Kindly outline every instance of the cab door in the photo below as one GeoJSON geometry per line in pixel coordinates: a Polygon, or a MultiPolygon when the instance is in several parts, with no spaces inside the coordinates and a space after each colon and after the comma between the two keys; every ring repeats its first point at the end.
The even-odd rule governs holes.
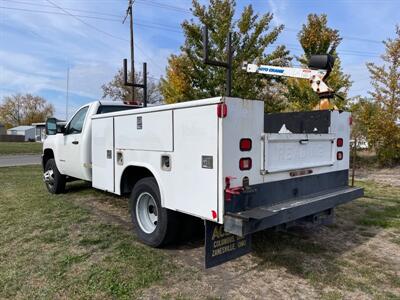
{"type": "Polygon", "coordinates": [[[89,106],[85,106],[78,111],[73,117],[68,124],[65,130],[63,138],[63,142],[59,150],[60,171],[64,174],[75,178],[84,179],[84,168],[82,156],[82,135],[85,121],[89,106]]]}

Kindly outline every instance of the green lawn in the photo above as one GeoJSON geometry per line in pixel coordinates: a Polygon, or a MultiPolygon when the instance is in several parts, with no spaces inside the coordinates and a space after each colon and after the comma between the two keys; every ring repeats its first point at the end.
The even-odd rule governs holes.
{"type": "Polygon", "coordinates": [[[99,211],[122,211],[121,217],[127,222],[126,203],[124,199],[94,190],[79,182],[70,183],[66,194],[50,195],[44,187],[39,166],[0,168],[0,299],[9,298],[73,298],[96,299],[135,298],[145,295],[155,298],[178,298],[182,299],[205,298],[232,298],[230,292],[235,291],[237,298],[257,291],[259,296],[271,294],[279,298],[296,298],[301,295],[305,298],[336,299],[400,299],[400,188],[380,185],[373,182],[357,182],[365,188],[365,197],[339,207],[336,211],[336,221],[334,225],[305,229],[294,229],[284,232],[265,231],[253,235],[253,253],[211,271],[204,271],[200,265],[185,262],[184,258],[193,256],[201,261],[202,252],[190,248],[177,252],[152,249],[136,241],[128,226],[114,225],[119,223],[100,214],[99,211]],[[98,211],[90,209],[84,203],[101,204],[98,211]]]}
{"type": "Polygon", "coordinates": [[[0,155],[6,155],[27,154],[40,154],[42,151],[42,143],[34,142],[0,142],[0,155]]]}
{"type": "Polygon", "coordinates": [[[73,199],[79,197],[95,197],[104,195],[92,189],[70,190],[67,194],[54,196],[48,193],[41,179],[41,170],[37,165],[27,167],[0,168],[0,258],[0,298],[45,298],[49,299],[60,298],[130,298],[139,296],[141,290],[161,280],[175,269],[169,258],[159,250],[154,250],[135,241],[134,235],[119,226],[111,225],[94,218],[88,210],[73,204],[73,199]]]}

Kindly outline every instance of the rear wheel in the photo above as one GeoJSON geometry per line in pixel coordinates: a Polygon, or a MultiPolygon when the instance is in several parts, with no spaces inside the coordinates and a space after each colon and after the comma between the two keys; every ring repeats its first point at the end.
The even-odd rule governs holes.
{"type": "Polygon", "coordinates": [[[65,190],[66,180],[65,176],[60,173],[57,167],[54,159],[52,158],[47,161],[45,167],[43,178],[47,188],[50,193],[55,194],[63,193],[65,190]]]}
{"type": "Polygon", "coordinates": [[[151,177],[139,180],[134,187],[130,197],[130,202],[131,218],[134,225],[134,229],[139,239],[146,244],[153,247],[159,247],[174,241],[177,231],[177,220],[176,213],[161,206],[160,195],[159,189],[156,180],[151,177]]]}

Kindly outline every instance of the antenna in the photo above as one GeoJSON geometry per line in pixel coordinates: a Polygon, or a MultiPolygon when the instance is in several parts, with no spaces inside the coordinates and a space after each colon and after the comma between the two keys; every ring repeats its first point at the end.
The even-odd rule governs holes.
{"type": "Polygon", "coordinates": [[[143,107],[147,107],[147,64],[145,61],[143,64],[143,84],[136,84],[132,82],[128,82],[127,75],[127,59],[124,59],[123,61],[124,85],[133,87],[142,88],[143,90],[143,107]]]}
{"type": "Polygon", "coordinates": [[[208,48],[209,44],[208,35],[208,28],[206,25],[203,29],[203,60],[204,64],[209,65],[217,66],[218,67],[222,67],[226,69],[226,96],[231,97],[232,83],[232,54],[233,56],[232,49],[232,33],[230,32],[228,33],[227,42],[227,62],[223,62],[211,60],[209,58],[209,52],[208,48]]]}

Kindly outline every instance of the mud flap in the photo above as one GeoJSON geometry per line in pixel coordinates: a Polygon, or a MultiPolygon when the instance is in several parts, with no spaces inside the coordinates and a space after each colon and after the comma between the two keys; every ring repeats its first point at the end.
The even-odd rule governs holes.
{"type": "Polygon", "coordinates": [[[205,221],[205,268],[210,268],[221,264],[244,255],[251,251],[251,234],[241,237],[225,232],[223,225],[209,221],[205,221]]]}

